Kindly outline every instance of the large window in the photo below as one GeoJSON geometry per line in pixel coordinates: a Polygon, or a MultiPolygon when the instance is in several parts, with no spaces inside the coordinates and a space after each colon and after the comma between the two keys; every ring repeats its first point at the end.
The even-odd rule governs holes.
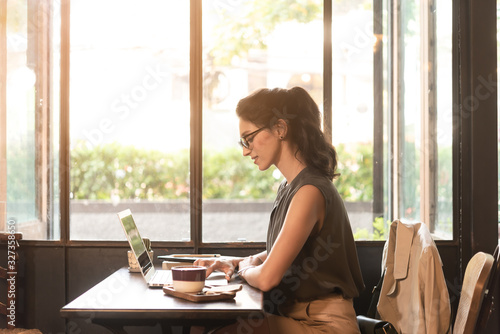
{"type": "Polygon", "coordinates": [[[387,216],[407,218],[426,222],[434,235],[439,238],[451,239],[452,233],[452,126],[453,103],[452,98],[452,11],[448,3],[429,1],[403,1],[400,6],[388,9],[392,17],[387,27],[387,63],[390,67],[386,81],[387,100],[383,101],[387,108],[386,132],[383,136],[387,139],[388,149],[385,161],[393,182],[384,182],[388,199],[387,216]]]}
{"type": "Polygon", "coordinates": [[[28,239],[56,239],[60,238],[58,161],[59,155],[59,66],[61,19],[69,22],[69,49],[69,65],[61,69],[70,76],[63,98],[69,100],[68,108],[61,111],[70,126],[60,132],[70,140],[61,149],[70,156],[68,193],[61,194],[69,205],[61,222],[71,240],[125,240],[116,213],[130,207],[143,235],[156,240],[198,245],[205,243],[265,241],[270,208],[282,176],[276,169],[259,172],[238,146],[238,121],[234,112],[237,101],[257,88],[302,86],[310,92],[324,114],[324,130],[338,151],[340,177],[334,182],[345,202],[356,239],[385,239],[389,221],[398,218],[425,221],[437,238],[452,239],[452,25],[452,4],[427,0],[395,3],[385,0],[229,1],[207,0],[108,0],[104,1],[70,0],[70,12],[60,12],[61,1],[4,1],[5,31],[0,31],[2,46],[8,57],[1,65],[0,125],[0,208],[4,225],[6,217],[15,217],[19,227],[29,227],[28,239]]]}
{"type": "Polygon", "coordinates": [[[159,240],[190,240],[189,199],[190,195],[189,168],[190,125],[189,82],[189,2],[173,0],[124,1],[120,0],[95,1],[73,0],[71,4],[70,31],[70,103],[71,175],[70,238],[82,240],[90,239],[109,240],[123,239],[124,235],[116,214],[126,208],[130,208],[143,235],[159,240]]]}
{"type": "Polygon", "coordinates": [[[332,89],[332,140],[338,151],[342,175],[337,181],[337,185],[346,202],[355,234],[358,239],[371,239],[384,238],[388,222],[397,218],[424,221],[437,238],[451,239],[452,235],[452,83],[452,11],[449,3],[426,1],[405,1],[393,7],[391,1],[347,1],[333,2],[332,36],[332,89]]]}

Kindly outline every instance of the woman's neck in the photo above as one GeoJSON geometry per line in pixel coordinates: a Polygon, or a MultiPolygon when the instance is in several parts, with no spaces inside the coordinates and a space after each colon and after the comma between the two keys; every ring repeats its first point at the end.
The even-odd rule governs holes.
{"type": "Polygon", "coordinates": [[[307,167],[301,155],[302,154],[295,154],[290,151],[289,150],[288,154],[284,154],[280,160],[280,161],[276,166],[287,181],[289,185],[297,175],[306,167],[307,167]]]}

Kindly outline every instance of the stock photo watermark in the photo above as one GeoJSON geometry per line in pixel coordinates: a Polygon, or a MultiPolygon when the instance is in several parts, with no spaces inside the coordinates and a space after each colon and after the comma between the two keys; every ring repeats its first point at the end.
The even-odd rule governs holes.
{"type": "Polygon", "coordinates": [[[245,1],[249,1],[247,0],[216,0],[212,2],[211,3],[211,4],[217,14],[221,16],[228,12],[232,12],[238,9],[238,7],[242,5],[245,1]]]}
{"type": "Polygon", "coordinates": [[[9,218],[7,222],[7,233],[8,231],[7,241],[7,302],[6,306],[7,314],[6,313],[8,328],[15,328],[17,322],[16,315],[17,304],[16,306],[18,293],[17,288],[17,252],[19,245],[16,236],[16,230],[17,220],[13,218],[9,218]]]}
{"type": "Polygon", "coordinates": [[[88,144],[92,147],[98,146],[103,143],[106,136],[111,134],[116,128],[117,124],[124,121],[150,96],[152,92],[156,90],[170,78],[172,77],[172,73],[161,68],[159,63],[154,67],[149,65],[144,68],[145,73],[139,81],[139,82],[113,100],[110,105],[110,109],[113,116],[100,118],[96,126],[90,129],[83,129],[82,132],[88,144]]]}
{"type": "MultiPolygon", "coordinates": [[[[30,11],[32,14],[27,16],[26,29],[25,31],[38,31],[40,24],[40,19],[44,17],[46,19],[54,17],[55,13],[58,12],[61,7],[62,0],[53,0],[49,1],[34,1],[30,3],[30,11]]],[[[24,52],[27,44],[28,44],[28,36],[23,33],[8,33],[7,36],[7,42],[9,49],[11,49],[15,52],[24,52]]]]}

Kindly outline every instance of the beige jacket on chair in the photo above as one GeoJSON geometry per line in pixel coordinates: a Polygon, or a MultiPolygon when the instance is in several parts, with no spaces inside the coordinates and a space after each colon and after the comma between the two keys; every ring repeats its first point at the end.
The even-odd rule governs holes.
{"type": "Polygon", "coordinates": [[[451,309],[448,291],[442,268],[442,262],[435,244],[426,225],[420,222],[414,223],[405,223],[395,220],[390,227],[390,235],[385,245],[381,268],[386,271],[377,308],[382,319],[391,322],[396,328],[400,334],[437,334],[448,333],[450,328],[451,309]]]}

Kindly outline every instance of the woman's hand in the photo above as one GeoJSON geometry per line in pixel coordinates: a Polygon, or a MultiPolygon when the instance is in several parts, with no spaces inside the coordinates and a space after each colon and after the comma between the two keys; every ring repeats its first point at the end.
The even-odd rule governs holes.
{"type": "Polygon", "coordinates": [[[261,258],[257,256],[250,256],[243,259],[239,262],[239,270],[243,269],[250,266],[257,266],[262,264],[263,262],[261,258]]]}
{"type": "Polygon", "coordinates": [[[243,259],[239,262],[238,273],[239,277],[244,280],[246,280],[245,273],[248,269],[250,269],[254,268],[263,264],[263,260],[257,255],[253,255],[255,256],[250,256],[243,259]]]}
{"type": "Polygon", "coordinates": [[[194,263],[194,265],[207,267],[206,276],[207,278],[212,272],[216,271],[220,271],[225,273],[225,278],[229,281],[234,273],[238,263],[243,259],[239,258],[233,259],[197,259],[194,263]]]}

